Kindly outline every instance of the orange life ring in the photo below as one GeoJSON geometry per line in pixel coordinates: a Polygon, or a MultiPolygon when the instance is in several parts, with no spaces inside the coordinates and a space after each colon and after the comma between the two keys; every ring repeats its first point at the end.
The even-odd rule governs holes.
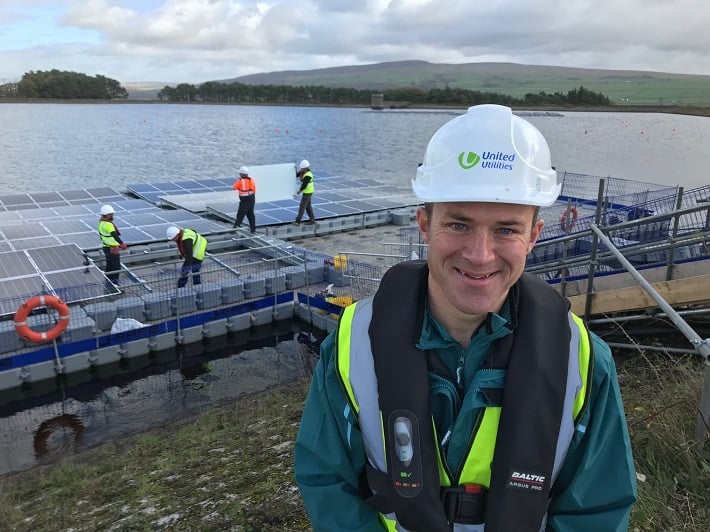
{"type": "Polygon", "coordinates": [[[578,215],[578,211],[576,207],[572,206],[565,210],[562,214],[560,218],[560,227],[562,231],[566,233],[570,231],[575,226],[578,215]],[[571,215],[571,219],[567,220],[569,215],[571,215]]]}
{"type": "Polygon", "coordinates": [[[39,295],[29,299],[19,307],[14,316],[14,323],[17,334],[22,338],[34,343],[40,343],[53,340],[60,336],[68,327],[70,318],[70,310],[66,303],[56,296],[48,295],[39,295]],[[59,315],[59,319],[54,327],[44,332],[38,332],[31,329],[27,324],[27,318],[33,309],[41,306],[47,306],[56,310],[59,315]]]}

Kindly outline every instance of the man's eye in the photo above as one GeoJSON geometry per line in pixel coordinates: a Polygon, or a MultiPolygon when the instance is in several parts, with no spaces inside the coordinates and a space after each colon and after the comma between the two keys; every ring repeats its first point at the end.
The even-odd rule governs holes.
{"type": "Polygon", "coordinates": [[[464,224],[460,223],[453,223],[449,226],[455,231],[461,231],[465,230],[466,226],[464,224]]]}

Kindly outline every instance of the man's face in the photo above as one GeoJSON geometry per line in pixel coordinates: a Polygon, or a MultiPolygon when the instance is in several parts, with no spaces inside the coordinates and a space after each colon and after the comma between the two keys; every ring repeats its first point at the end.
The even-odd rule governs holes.
{"type": "Polygon", "coordinates": [[[534,207],[510,204],[461,202],[458,203],[433,203],[430,219],[422,207],[417,211],[417,221],[424,240],[428,243],[429,289],[430,303],[437,319],[444,320],[448,319],[465,320],[472,316],[484,316],[489,312],[500,311],[510,289],[523,273],[527,256],[543,228],[543,221],[537,220],[533,226],[534,207]]]}

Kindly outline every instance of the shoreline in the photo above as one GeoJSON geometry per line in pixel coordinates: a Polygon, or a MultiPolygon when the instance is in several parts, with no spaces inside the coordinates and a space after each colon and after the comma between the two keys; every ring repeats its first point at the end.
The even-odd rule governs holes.
{"type": "MultiPolygon", "coordinates": [[[[84,99],[38,99],[0,98],[0,103],[45,104],[118,104],[125,105],[130,104],[193,105],[246,106],[289,107],[319,107],[375,109],[370,104],[350,105],[302,103],[297,104],[289,103],[223,102],[202,102],[198,101],[182,102],[171,102],[155,99],[122,99],[106,100],[84,99]]],[[[510,106],[514,110],[520,111],[581,112],[639,113],[659,113],[695,116],[710,117],[710,107],[670,105],[666,106],[640,105],[582,106],[556,106],[544,105],[542,106],[510,106]]],[[[459,104],[403,105],[396,102],[385,102],[384,108],[376,110],[457,110],[464,111],[468,106],[459,104]]]]}

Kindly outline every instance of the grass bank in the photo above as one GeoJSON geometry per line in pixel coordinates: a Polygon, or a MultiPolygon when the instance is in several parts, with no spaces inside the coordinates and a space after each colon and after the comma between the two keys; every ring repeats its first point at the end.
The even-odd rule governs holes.
{"type": "MultiPolygon", "coordinates": [[[[308,383],[303,380],[217,407],[195,417],[153,431],[114,442],[52,464],[2,478],[0,485],[0,530],[27,531],[167,530],[174,531],[294,531],[311,529],[292,477],[293,444],[308,383]]],[[[632,531],[706,532],[710,526],[710,443],[702,452],[691,444],[704,369],[698,357],[680,357],[656,353],[637,353],[617,356],[617,365],[629,423],[639,480],[639,501],[632,514],[632,531]]]]}

